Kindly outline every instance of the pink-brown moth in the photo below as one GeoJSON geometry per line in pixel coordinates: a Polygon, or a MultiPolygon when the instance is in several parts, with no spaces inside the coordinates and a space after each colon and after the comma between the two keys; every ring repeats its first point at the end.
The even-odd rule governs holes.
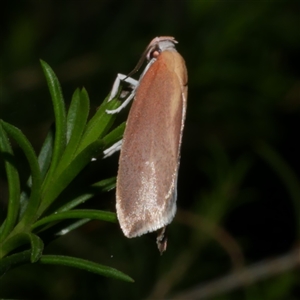
{"type": "Polygon", "coordinates": [[[185,61],[175,48],[176,41],[173,37],[164,36],[155,38],[150,42],[136,68],[127,76],[119,74],[114,84],[109,100],[115,97],[122,81],[127,82],[132,89],[130,94],[118,109],[106,113],[117,113],[134,98],[126,124],[123,140],[104,152],[107,156],[119,148],[121,149],[116,189],[116,206],[118,219],[122,230],[126,237],[131,238],[161,229],[157,242],[161,254],[166,248],[166,241],[164,235],[165,228],[173,219],[176,211],[177,183],[181,144],[187,104],[187,72],[185,61]],[[129,76],[139,68],[146,57],[148,64],[137,82],[129,76]]]}

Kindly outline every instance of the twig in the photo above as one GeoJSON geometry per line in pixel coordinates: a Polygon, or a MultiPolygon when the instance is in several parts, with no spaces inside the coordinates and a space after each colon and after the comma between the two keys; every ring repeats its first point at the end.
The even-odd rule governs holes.
{"type": "Polygon", "coordinates": [[[296,248],[296,249],[285,255],[273,259],[265,260],[243,270],[232,273],[214,281],[205,284],[205,283],[192,288],[186,291],[169,298],[173,300],[206,299],[228,292],[243,286],[252,284],[271,277],[300,267],[300,248],[296,248]]]}
{"type": "MultiPolygon", "coordinates": [[[[240,270],[244,264],[244,258],[241,250],[238,244],[233,237],[218,225],[213,223],[206,219],[186,211],[179,210],[176,217],[176,220],[183,224],[191,227],[197,231],[204,231],[210,238],[215,239],[228,254],[231,258],[233,269],[240,270]]],[[[185,273],[190,269],[196,257],[200,247],[204,245],[198,242],[196,247],[189,247],[178,256],[173,262],[172,268],[157,282],[147,299],[163,299],[175,285],[183,278],[185,273]]]]}

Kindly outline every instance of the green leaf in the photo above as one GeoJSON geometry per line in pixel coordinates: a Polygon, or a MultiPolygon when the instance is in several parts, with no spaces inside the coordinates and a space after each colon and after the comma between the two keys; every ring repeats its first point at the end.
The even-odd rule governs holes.
{"type": "Polygon", "coordinates": [[[126,126],[126,122],[124,122],[121,124],[105,136],[102,140],[105,148],[107,148],[111,146],[118,141],[122,139],[124,131],[126,126]]]}
{"type": "Polygon", "coordinates": [[[59,227],[61,228],[55,230],[55,232],[54,233],[52,229],[52,235],[56,237],[58,236],[62,236],[69,233],[70,232],[82,226],[91,220],[89,219],[81,219],[71,222],[67,225],[61,223],[59,227]]]}
{"type": "MultiPolygon", "coordinates": [[[[54,140],[54,130],[53,126],[52,126],[49,131],[43,144],[38,157],[38,161],[40,169],[42,179],[44,179],[50,165],[52,155],[54,140]]],[[[20,201],[20,206],[19,219],[21,218],[27,206],[29,197],[28,194],[27,190],[23,190],[21,194],[20,201]]],[[[30,188],[32,183],[31,176],[30,176],[27,182],[27,187],[30,188]]]]}
{"type": "Polygon", "coordinates": [[[50,166],[53,151],[55,134],[54,126],[51,126],[51,128],[49,130],[45,140],[43,144],[39,154],[38,159],[39,164],[42,177],[44,179],[50,166]]]}
{"type": "Polygon", "coordinates": [[[1,258],[5,256],[11,252],[12,251],[23,245],[30,244],[31,248],[31,262],[35,262],[39,259],[42,254],[44,246],[44,245],[42,241],[37,235],[30,233],[26,233],[22,232],[15,235],[7,240],[1,247],[0,252],[0,256],[1,258]]]}
{"type": "Polygon", "coordinates": [[[79,141],[84,130],[85,124],[86,124],[89,112],[89,99],[87,91],[83,88],[81,92],[78,88],[74,94],[68,111],[67,120],[67,140],[68,144],[77,146],[78,142],[79,141]]]}
{"type": "Polygon", "coordinates": [[[30,167],[32,183],[31,188],[31,193],[26,210],[21,221],[23,225],[27,222],[32,218],[33,218],[36,211],[39,205],[40,201],[40,192],[42,181],[41,175],[39,167],[38,160],[35,154],[33,147],[21,131],[17,128],[3,121],[2,122],[3,127],[7,132],[7,133],[11,135],[21,148],[23,151],[28,161],[30,167]]]}
{"type": "MultiPolygon", "coordinates": [[[[132,278],[125,274],[113,268],[82,259],[72,257],[64,256],[48,255],[44,255],[36,262],[43,264],[49,264],[62,265],[67,266],[74,267],[98,274],[104,276],[111,278],[122,280],[128,282],[135,282],[132,278]]],[[[29,262],[31,258],[31,250],[27,250],[20,253],[14,254],[7,257],[1,260],[0,267],[0,276],[1,276],[14,267],[24,264],[29,262]]]]}
{"type": "Polygon", "coordinates": [[[32,226],[32,230],[37,228],[42,225],[46,224],[50,222],[55,222],[67,219],[72,219],[76,218],[81,219],[90,219],[99,220],[116,223],[117,221],[116,214],[111,212],[97,210],[85,209],[79,209],[77,210],[76,210],[65,211],[58,213],[45,217],[38,221],[32,226]]]}
{"type": "Polygon", "coordinates": [[[66,145],[66,114],[64,101],[59,82],[55,74],[49,65],[45,62],[41,60],[41,65],[43,69],[51,96],[54,110],[55,120],[55,139],[51,164],[50,169],[47,175],[46,181],[44,183],[45,188],[48,188],[48,185],[52,179],[53,174],[58,164],[66,145]]]}
{"type": "Polygon", "coordinates": [[[112,110],[118,107],[121,102],[117,100],[113,100],[107,103],[108,96],[88,123],[85,131],[83,135],[82,140],[78,149],[77,148],[77,153],[80,153],[82,150],[95,141],[103,137],[104,134],[109,130],[113,123],[117,115],[106,114],[106,110],[112,110]]]}
{"type": "Polygon", "coordinates": [[[80,91],[78,87],[73,94],[72,98],[67,115],[67,132],[66,136],[67,140],[67,144],[68,144],[72,135],[73,130],[76,125],[76,120],[78,113],[78,109],[80,105],[80,91]]]}
{"type": "Polygon", "coordinates": [[[79,144],[86,124],[89,112],[89,99],[86,90],[80,91],[77,89],[74,94],[72,100],[68,113],[67,120],[67,138],[68,142],[67,146],[59,163],[59,166],[57,167],[56,176],[62,172],[70,163],[74,159],[74,155],[79,144]]]}
{"type": "Polygon", "coordinates": [[[39,263],[45,264],[49,264],[62,265],[67,266],[74,267],[98,274],[104,276],[125,281],[128,282],[135,282],[132,278],[125,274],[113,268],[106,266],[105,266],[86,260],[72,257],[64,256],[48,255],[44,255],[40,258],[39,263]]]}
{"type": "Polygon", "coordinates": [[[44,244],[42,240],[36,235],[32,233],[28,233],[30,239],[31,247],[31,261],[32,263],[37,262],[40,258],[43,252],[44,246],[44,244]]]}
{"type": "Polygon", "coordinates": [[[114,177],[107,179],[98,182],[89,187],[79,196],[62,206],[55,211],[60,212],[70,210],[79,205],[85,202],[93,197],[97,194],[104,192],[110,191],[110,190],[115,188],[116,183],[116,179],[117,178],[114,177]]]}
{"type": "Polygon", "coordinates": [[[15,226],[17,219],[19,210],[20,190],[20,182],[18,172],[16,167],[12,149],[11,149],[8,138],[2,126],[2,122],[0,122],[0,151],[4,160],[7,177],[8,183],[8,187],[9,197],[8,202],[7,215],[6,219],[1,226],[0,233],[0,242],[4,240],[15,226]]]}
{"type": "Polygon", "coordinates": [[[41,203],[38,215],[41,215],[53,202],[59,195],[78,174],[90,161],[93,156],[97,155],[97,152],[102,148],[102,144],[100,141],[96,141],[83,150],[58,177],[54,175],[51,184],[48,189],[44,191],[42,203],[41,203]]]}
{"type": "Polygon", "coordinates": [[[16,254],[13,254],[9,256],[2,259],[1,258],[0,265],[0,276],[2,276],[8,271],[13,268],[26,263],[30,262],[32,250],[27,250],[16,254]]]}
{"type": "Polygon", "coordinates": [[[92,185],[92,188],[98,188],[100,189],[99,192],[107,192],[115,188],[116,186],[116,177],[110,177],[112,178],[105,179],[98,182],[92,185]]]}

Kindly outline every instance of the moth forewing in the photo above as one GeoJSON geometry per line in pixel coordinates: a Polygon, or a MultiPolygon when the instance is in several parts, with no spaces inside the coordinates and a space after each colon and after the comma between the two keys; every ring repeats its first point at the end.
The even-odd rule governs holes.
{"type": "Polygon", "coordinates": [[[176,211],[176,190],[182,133],[186,108],[187,84],[187,74],[183,58],[175,49],[167,50],[160,53],[140,81],[128,118],[119,161],[119,168],[117,180],[117,213],[121,228],[127,237],[135,237],[164,227],[172,221],[176,211]]]}

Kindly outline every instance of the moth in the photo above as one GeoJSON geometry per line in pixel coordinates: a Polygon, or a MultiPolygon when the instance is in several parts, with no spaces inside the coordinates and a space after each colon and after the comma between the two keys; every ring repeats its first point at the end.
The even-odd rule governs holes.
{"type": "Polygon", "coordinates": [[[122,81],[127,82],[132,90],[119,108],[106,112],[112,114],[117,113],[127,105],[134,98],[127,120],[123,140],[105,151],[106,156],[120,148],[119,166],[116,187],[116,207],[118,219],[124,235],[129,238],[140,236],[149,232],[160,230],[157,240],[158,247],[161,253],[166,250],[167,244],[165,234],[165,228],[173,220],[176,211],[177,183],[182,136],[186,114],[187,98],[187,72],[185,61],[175,48],[177,42],[173,37],[164,36],[154,38],[147,47],[137,65],[129,75],[118,74],[112,89],[109,101],[115,97],[122,81]],[[147,64],[139,79],[135,80],[130,76],[138,70],[146,58],[147,64]]]}

